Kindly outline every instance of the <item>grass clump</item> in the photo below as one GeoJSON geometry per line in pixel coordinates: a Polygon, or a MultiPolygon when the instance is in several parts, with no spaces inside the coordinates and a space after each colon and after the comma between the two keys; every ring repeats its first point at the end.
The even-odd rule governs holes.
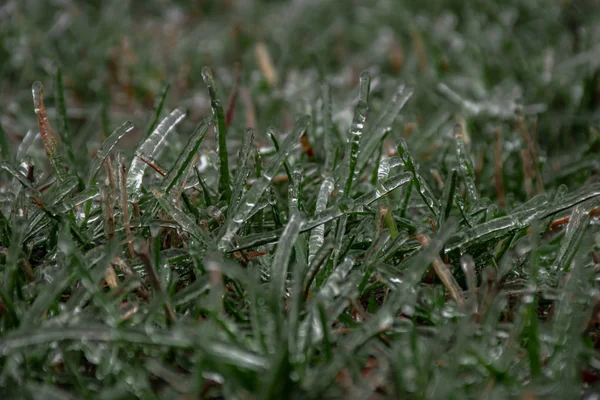
{"type": "Polygon", "coordinates": [[[1,84],[0,111],[0,393],[6,398],[405,398],[568,398],[589,396],[598,391],[598,267],[600,58],[597,2],[506,1],[502,3],[441,1],[425,6],[407,2],[287,1],[256,1],[39,3],[11,1],[0,7],[1,84]]]}

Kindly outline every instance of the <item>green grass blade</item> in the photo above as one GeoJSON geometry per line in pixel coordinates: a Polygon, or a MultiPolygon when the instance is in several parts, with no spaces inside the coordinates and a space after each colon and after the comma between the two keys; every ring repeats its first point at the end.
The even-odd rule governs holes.
{"type": "Polygon", "coordinates": [[[231,188],[228,156],[227,143],[227,129],[223,107],[220,99],[217,93],[214,80],[211,72],[208,67],[204,67],[202,71],[202,77],[208,89],[211,100],[211,105],[217,138],[218,145],[217,150],[219,157],[219,182],[218,180],[219,196],[229,203],[231,196],[231,188]]]}
{"type": "Polygon", "coordinates": [[[199,124],[186,145],[180,154],[175,164],[171,169],[166,177],[163,184],[163,191],[168,195],[172,189],[185,174],[197,153],[198,149],[206,134],[210,125],[210,120],[205,117],[199,124]]]}
{"type": "Polygon", "coordinates": [[[153,118],[150,123],[147,129],[144,137],[147,138],[152,134],[156,127],[158,123],[161,113],[163,109],[166,98],[170,88],[170,84],[167,82],[163,82],[160,94],[156,99],[153,109],[153,118]]]}
{"type": "Polygon", "coordinates": [[[350,131],[348,171],[344,188],[344,197],[349,198],[355,176],[359,154],[361,138],[367,118],[370,84],[370,76],[367,71],[360,74],[359,91],[359,99],[354,111],[354,114],[350,131]]]}
{"type": "Polygon", "coordinates": [[[409,151],[406,142],[403,138],[400,138],[397,144],[398,152],[404,162],[406,169],[412,173],[414,185],[425,203],[436,219],[439,217],[440,211],[440,207],[438,202],[428,184],[418,170],[418,166],[409,151]]]}

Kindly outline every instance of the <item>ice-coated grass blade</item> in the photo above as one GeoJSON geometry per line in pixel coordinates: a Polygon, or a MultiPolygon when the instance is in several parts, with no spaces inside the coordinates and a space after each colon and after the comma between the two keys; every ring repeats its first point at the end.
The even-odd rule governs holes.
{"type": "Polygon", "coordinates": [[[219,158],[219,179],[218,183],[219,195],[224,200],[229,203],[231,196],[231,190],[228,155],[227,144],[227,127],[225,119],[225,115],[221,101],[217,93],[214,80],[211,71],[207,66],[202,69],[202,77],[208,89],[211,100],[211,105],[218,146],[217,150],[219,158]]]}
{"type": "Polygon", "coordinates": [[[222,251],[226,251],[232,247],[232,240],[242,225],[247,219],[264,192],[270,184],[273,178],[294,146],[298,141],[302,133],[308,128],[310,121],[310,117],[306,116],[300,118],[297,122],[292,132],[288,135],[284,141],[280,152],[267,164],[262,172],[262,176],[254,183],[249,191],[240,200],[238,209],[228,221],[223,234],[219,242],[219,246],[222,251]]]}
{"type": "Polygon", "coordinates": [[[364,136],[364,145],[361,145],[362,149],[359,157],[358,170],[361,171],[364,169],[375,150],[385,136],[391,129],[394,122],[401,110],[412,96],[413,90],[405,89],[405,85],[399,85],[386,107],[373,127],[368,130],[368,134],[364,136]]]}
{"type": "Polygon", "coordinates": [[[13,165],[8,162],[0,162],[0,168],[4,170],[9,173],[12,177],[16,178],[19,182],[24,187],[30,190],[34,193],[40,193],[23,174],[13,167],[13,165]]]}
{"type": "Polygon", "coordinates": [[[208,236],[196,223],[188,214],[177,208],[169,198],[163,193],[157,190],[153,190],[152,193],[157,200],[161,208],[162,208],[179,224],[182,229],[192,235],[196,239],[205,245],[209,245],[213,242],[208,236]]]}
{"type": "Polygon", "coordinates": [[[589,214],[585,213],[580,205],[574,208],[574,209],[570,217],[565,236],[562,241],[558,254],[555,259],[553,269],[558,270],[569,271],[571,268],[571,263],[578,249],[585,232],[589,224],[590,218],[589,214]]]}
{"type": "MultiPolygon", "coordinates": [[[[267,133],[272,142],[275,149],[278,153],[280,150],[280,146],[279,142],[277,138],[277,133],[276,133],[274,128],[270,127],[267,131],[267,133]]],[[[284,162],[284,168],[288,177],[290,186],[294,184],[293,177],[291,170],[291,167],[287,161],[286,159],[284,162]]]]}
{"type": "Polygon", "coordinates": [[[180,154],[177,160],[165,178],[163,185],[163,191],[168,195],[172,189],[185,174],[193,160],[197,152],[199,147],[203,140],[211,123],[209,119],[204,118],[199,124],[186,145],[180,154]]]}
{"type": "Polygon", "coordinates": [[[234,212],[236,210],[244,190],[244,186],[252,168],[249,166],[251,159],[254,154],[254,146],[253,144],[255,136],[255,130],[250,128],[245,131],[238,157],[233,185],[233,192],[229,208],[230,212],[234,212]]]}
{"type": "Polygon", "coordinates": [[[361,138],[365,125],[367,117],[370,86],[370,75],[365,71],[359,76],[359,99],[354,111],[354,115],[350,129],[350,134],[348,150],[349,158],[348,170],[344,190],[344,197],[349,198],[355,176],[358,159],[359,155],[361,138]]]}
{"type": "Polygon", "coordinates": [[[90,186],[93,180],[107,157],[121,139],[134,128],[133,123],[129,121],[127,121],[114,130],[110,136],[105,140],[97,151],[95,156],[91,163],[91,166],[88,175],[87,182],[87,186],[90,186]]]}
{"type": "MultiPolygon", "coordinates": [[[[334,182],[331,177],[327,177],[322,182],[318,193],[316,206],[315,209],[315,216],[326,210],[328,200],[334,188],[334,182]]],[[[309,240],[309,247],[308,264],[310,265],[313,259],[323,244],[324,240],[325,224],[315,227],[312,231],[309,240]]]]}
{"type": "Polygon", "coordinates": [[[170,88],[170,84],[167,82],[163,82],[161,90],[160,95],[156,98],[153,110],[153,118],[148,127],[145,134],[146,138],[150,136],[153,132],[157,125],[160,117],[160,115],[163,109],[165,100],[170,88]]]}
{"type": "Polygon", "coordinates": [[[466,186],[467,199],[470,205],[475,204],[479,198],[475,183],[475,175],[472,162],[466,151],[462,129],[463,129],[460,124],[456,124],[454,128],[454,134],[456,145],[456,152],[459,165],[459,169],[466,186]]]}
{"type": "Polygon", "coordinates": [[[331,88],[327,83],[322,85],[321,93],[323,101],[323,124],[324,130],[323,135],[324,139],[325,161],[325,167],[324,169],[326,173],[332,173],[334,164],[333,128],[332,113],[332,103],[331,88]]]}
{"type": "Polygon", "coordinates": [[[32,88],[34,110],[37,117],[41,136],[44,143],[46,153],[56,175],[59,180],[63,180],[68,176],[68,172],[59,148],[58,137],[51,127],[48,119],[44,101],[44,88],[40,81],[35,81],[32,88]]]}
{"type": "Polygon", "coordinates": [[[170,115],[163,119],[153,132],[144,141],[135,152],[135,156],[129,168],[127,179],[127,192],[133,201],[137,201],[141,195],[141,188],[143,176],[147,166],[143,159],[152,160],[157,152],[161,147],[164,142],[166,137],[185,116],[183,112],[176,108],[170,115]]]}
{"type": "Polygon", "coordinates": [[[64,94],[64,88],[63,83],[62,70],[60,66],[57,66],[56,75],[56,91],[57,107],[59,115],[58,124],[58,131],[62,142],[66,148],[68,159],[72,166],[75,166],[75,155],[73,149],[73,140],[69,126],[67,113],[64,94]]]}
{"type": "Polygon", "coordinates": [[[397,144],[398,152],[403,161],[406,168],[408,170],[412,173],[414,185],[427,206],[437,219],[440,212],[440,208],[438,202],[429,186],[419,171],[417,165],[409,151],[406,142],[403,138],[400,138],[397,144]]]}
{"type": "Polygon", "coordinates": [[[285,293],[285,282],[288,272],[288,267],[294,244],[299,235],[302,223],[302,219],[299,214],[294,213],[290,218],[283,232],[273,259],[271,275],[271,283],[272,305],[278,315],[282,309],[281,305],[284,299],[285,293]]]}
{"type": "Polygon", "coordinates": [[[404,185],[409,183],[412,179],[412,175],[409,173],[402,173],[387,179],[384,183],[378,184],[378,188],[361,196],[355,201],[355,207],[359,208],[362,206],[367,206],[380,199],[387,195],[396,189],[404,185]]]}
{"type": "Polygon", "coordinates": [[[456,189],[458,182],[458,173],[456,170],[452,170],[445,183],[444,188],[442,195],[441,204],[443,208],[441,211],[439,220],[438,221],[438,229],[440,229],[449,217],[453,206],[456,189]]]}

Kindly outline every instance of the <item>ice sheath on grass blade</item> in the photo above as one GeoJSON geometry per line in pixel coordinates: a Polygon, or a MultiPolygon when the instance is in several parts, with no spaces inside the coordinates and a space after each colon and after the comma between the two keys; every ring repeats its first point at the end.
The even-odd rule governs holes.
{"type": "Polygon", "coordinates": [[[208,118],[204,118],[197,127],[195,131],[190,138],[187,144],[180,154],[178,159],[165,178],[163,186],[163,191],[168,194],[171,190],[183,176],[185,176],[186,172],[190,167],[199,147],[202,142],[211,123],[211,122],[208,118]]]}
{"type": "Polygon", "coordinates": [[[359,93],[359,99],[354,111],[354,114],[350,130],[349,147],[349,163],[346,180],[344,188],[344,197],[348,198],[350,196],[350,192],[354,180],[359,154],[361,137],[363,132],[368,110],[368,102],[370,86],[370,77],[367,71],[360,74],[359,93]]]}
{"type": "MultiPolygon", "coordinates": [[[[315,216],[325,211],[329,197],[334,188],[334,180],[330,177],[326,177],[323,181],[319,189],[315,211],[315,216]]],[[[310,265],[313,259],[323,244],[324,240],[325,223],[314,228],[309,239],[309,247],[308,264],[310,265]]]]}
{"type": "Polygon", "coordinates": [[[380,146],[387,133],[392,129],[392,125],[400,112],[413,94],[412,90],[405,89],[405,85],[399,85],[391,99],[375,124],[363,137],[362,141],[366,143],[361,144],[361,152],[359,156],[358,169],[359,172],[364,169],[376,148],[380,146]]]}
{"type": "Polygon", "coordinates": [[[152,160],[161,148],[164,142],[166,137],[185,116],[183,112],[176,108],[170,115],[163,119],[152,133],[138,148],[135,153],[135,156],[130,166],[127,177],[127,190],[128,194],[133,201],[139,200],[143,176],[148,164],[141,159],[152,160]]]}
{"type": "Polygon", "coordinates": [[[202,77],[208,89],[211,100],[211,106],[214,120],[218,146],[217,150],[219,157],[219,180],[218,186],[220,195],[225,201],[229,202],[231,195],[230,177],[228,161],[227,140],[227,125],[226,125],[224,109],[216,91],[215,83],[211,72],[209,68],[205,67],[202,71],[202,77]]]}
{"type": "Polygon", "coordinates": [[[101,167],[103,162],[122,137],[123,137],[134,128],[134,127],[131,121],[127,121],[114,130],[112,134],[102,143],[101,147],[97,150],[96,155],[92,163],[88,174],[87,185],[89,186],[101,167]]]}

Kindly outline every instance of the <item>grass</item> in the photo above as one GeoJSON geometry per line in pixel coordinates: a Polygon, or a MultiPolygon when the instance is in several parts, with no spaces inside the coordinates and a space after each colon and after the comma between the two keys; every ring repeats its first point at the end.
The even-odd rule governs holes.
{"type": "Polygon", "coordinates": [[[36,2],[11,0],[0,6],[0,197],[0,392],[4,398],[224,398],[231,399],[322,398],[417,399],[458,398],[586,398],[600,390],[598,307],[600,185],[598,163],[600,119],[600,4],[595,0],[577,1],[436,1],[425,6],[408,1],[178,1],[36,2]]]}

